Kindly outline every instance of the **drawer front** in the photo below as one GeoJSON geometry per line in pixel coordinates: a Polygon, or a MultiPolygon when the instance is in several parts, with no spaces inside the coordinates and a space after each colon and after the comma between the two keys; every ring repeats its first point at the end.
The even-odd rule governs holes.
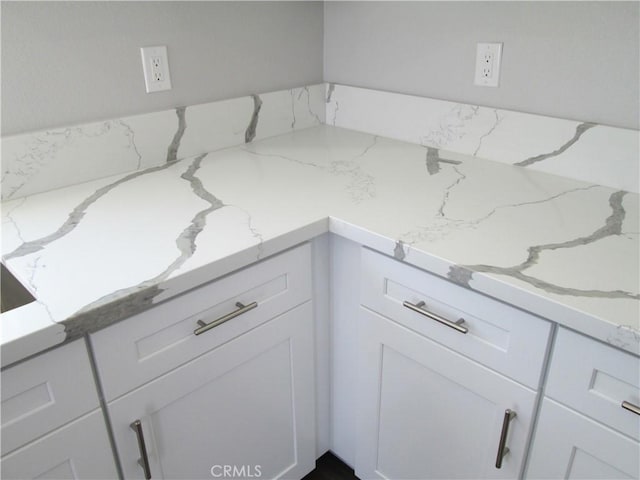
{"type": "Polygon", "coordinates": [[[86,348],[83,340],[77,340],[2,371],[1,409],[2,413],[2,455],[11,451],[82,415],[100,406],[86,348]]]}
{"type": "Polygon", "coordinates": [[[364,249],[362,255],[362,278],[361,303],[367,307],[482,364],[535,389],[539,386],[543,364],[548,346],[551,323],[482,295],[460,287],[438,277],[375,252],[364,249]],[[405,306],[406,301],[415,306],[425,302],[418,309],[422,311],[427,311],[452,322],[464,319],[462,326],[468,330],[466,334],[405,306]]]}
{"type": "Polygon", "coordinates": [[[109,401],[238,336],[245,332],[311,298],[311,271],[310,246],[306,244],[232,274],[91,335],[91,340],[105,397],[109,401]],[[194,334],[200,320],[207,324],[239,309],[237,301],[246,306],[256,301],[257,307],[246,312],[199,335],[194,334]]]}
{"type": "Polygon", "coordinates": [[[635,356],[571,331],[561,328],[557,332],[545,394],[550,397],[635,439],[640,439],[640,415],[621,407],[624,400],[640,408],[640,359],[635,356]]]}

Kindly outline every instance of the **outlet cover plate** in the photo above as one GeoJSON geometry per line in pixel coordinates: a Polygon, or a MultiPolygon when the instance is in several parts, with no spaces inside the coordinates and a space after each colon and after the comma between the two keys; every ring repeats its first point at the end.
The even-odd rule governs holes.
{"type": "Polygon", "coordinates": [[[481,86],[499,87],[500,72],[502,48],[502,43],[477,43],[477,49],[474,84],[481,86]]]}
{"type": "Polygon", "coordinates": [[[146,91],[148,93],[163,91],[172,89],[170,77],[167,50],[166,46],[153,46],[151,47],[141,47],[141,53],[146,91]]]}

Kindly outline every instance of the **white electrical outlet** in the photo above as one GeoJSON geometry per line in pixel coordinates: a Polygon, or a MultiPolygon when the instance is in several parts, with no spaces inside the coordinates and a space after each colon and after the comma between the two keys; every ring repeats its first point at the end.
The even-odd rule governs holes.
{"type": "Polygon", "coordinates": [[[141,52],[146,89],[147,93],[169,90],[172,88],[170,79],[168,59],[166,46],[155,46],[153,47],[145,47],[141,48],[141,52]]]}
{"type": "Polygon", "coordinates": [[[477,43],[477,51],[475,73],[475,79],[474,84],[484,86],[498,87],[499,83],[501,58],[502,47],[502,43],[477,43]]]}

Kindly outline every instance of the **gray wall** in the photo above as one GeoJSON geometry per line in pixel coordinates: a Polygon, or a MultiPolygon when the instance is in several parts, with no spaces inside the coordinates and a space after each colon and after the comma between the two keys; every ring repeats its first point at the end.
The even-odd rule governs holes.
{"type": "Polygon", "coordinates": [[[323,6],[320,2],[13,2],[2,1],[1,11],[2,99],[2,134],[8,134],[146,112],[310,84],[322,82],[323,6]],[[173,87],[172,91],[145,94],[139,47],[159,44],[167,45],[173,87]]]}
{"type": "Polygon", "coordinates": [[[640,52],[639,2],[325,2],[325,28],[324,81],[418,95],[632,128],[639,128],[640,52]],[[476,42],[499,41],[504,43],[500,88],[473,86],[476,42]]]}
{"type": "Polygon", "coordinates": [[[328,81],[627,127],[639,128],[639,37],[639,2],[356,2],[334,1],[323,2],[2,2],[2,110],[2,135],[146,112],[320,82],[328,81]],[[139,46],[168,44],[173,89],[168,92],[145,94],[139,46]],[[501,86],[496,89],[473,86],[475,44],[479,41],[504,41],[501,86]],[[323,73],[323,13],[324,17],[324,78],[323,73]]]}

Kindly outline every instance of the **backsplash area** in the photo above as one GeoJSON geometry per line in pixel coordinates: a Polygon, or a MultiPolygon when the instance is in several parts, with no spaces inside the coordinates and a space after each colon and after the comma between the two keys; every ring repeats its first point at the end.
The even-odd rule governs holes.
{"type": "Polygon", "coordinates": [[[638,131],[478,106],[333,84],[327,84],[326,124],[365,132],[423,145],[427,147],[426,164],[438,165],[437,150],[441,149],[523,167],[632,192],[639,192],[640,135],[638,131]]]}
{"type": "Polygon", "coordinates": [[[319,84],[310,86],[227,100],[75,126],[6,137],[2,139],[2,201],[8,200],[109,176],[157,166],[177,160],[317,125],[324,123],[325,85],[319,84]]]}
{"type": "Polygon", "coordinates": [[[320,84],[298,88],[69,127],[6,137],[2,139],[2,201],[9,200],[113,175],[155,167],[181,159],[325,123],[418,144],[425,146],[425,161],[430,171],[440,167],[439,149],[447,150],[633,192],[639,192],[639,172],[640,140],[638,131],[433,99],[332,84],[320,84]]]}

